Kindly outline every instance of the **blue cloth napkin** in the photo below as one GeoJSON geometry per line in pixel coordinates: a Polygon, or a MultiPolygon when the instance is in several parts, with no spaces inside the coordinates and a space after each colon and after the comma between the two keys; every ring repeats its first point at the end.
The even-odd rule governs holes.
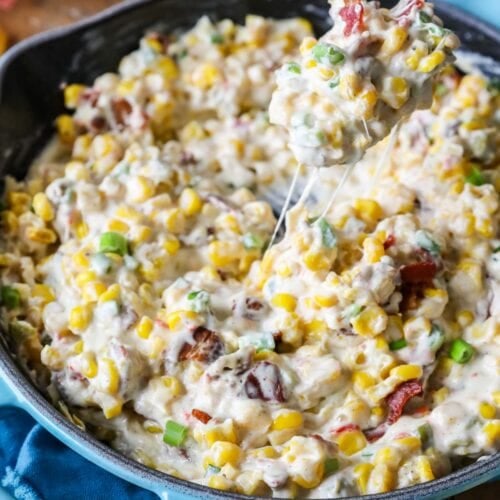
{"type": "Polygon", "coordinates": [[[158,497],[110,474],[72,451],[53,437],[23,411],[12,407],[0,407],[0,485],[15,498],[22,500],[98,500],[131,499],[152,500],[158,497]]]}

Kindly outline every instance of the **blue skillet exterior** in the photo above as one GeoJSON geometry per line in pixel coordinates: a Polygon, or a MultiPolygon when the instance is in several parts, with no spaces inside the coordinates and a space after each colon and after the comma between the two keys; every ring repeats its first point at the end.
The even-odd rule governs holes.
{"type": "MultiPolygon", "coordinates": [[[[299,2],[292,0],[257,0],[253,1],[223,0],[199,0],[195,3],[170,0],[134,0],[110,9],[99,15],[70,27],[43,34],[21,43],[0,59],[0,179],[6,172],[21,178],[36,152],[53,131],[47,125],[63,109],[58,87],[65,80],[90,82],[97,75],[114,68],[122,56],[131,50],[145,28],[160,24],[168,29],[192,25],[201,14],[210,13],[217,17],[229,17],[240,19],[248,12],[277,17],[302,15],[311,19],[320,33],[324,28],[326,1],[299,2]]],[[[241,498],[246,500],[250,497],[224,493],[172,477],[145,467],[117,453],[88,434],[78,429],[61,415],[32,384],[17,365],[4,340],[0,334],[0,405],[18,406],[29,413],[57,438],[92,462],[120,477],[157,494],[160,498],[172,500],[241,498]]],[[[496,454],[436,481],[386,494],[364,497],[368,499],[438,499],[448,497],[500,476],[500,454],[496,454]]],[[[500,32],[441,2],[437,2],[439,16],[465,40],[468,49],[492,57],[489,71],[499,75],[500,47],[500,32]]],[[[491,3],[492,20],[500,22],[500,3],[495,0],[480,3],[483,10],[486,3],[491,3]]],[[[464,0],[453,0],[455,4],[463,4],[474,12],[478,3],[464,0]]]]}

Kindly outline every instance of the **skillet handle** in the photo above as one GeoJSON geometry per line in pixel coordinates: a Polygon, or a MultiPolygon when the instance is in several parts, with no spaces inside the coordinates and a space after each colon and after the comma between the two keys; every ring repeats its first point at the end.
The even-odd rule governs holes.
{"type": "Polygon", "coordinates": [[[0,406],[11,406],[20,407],[22,406],[20,401],[16,395],[8,385],[4,379],[4,375],[0,372],[0,406]]]}

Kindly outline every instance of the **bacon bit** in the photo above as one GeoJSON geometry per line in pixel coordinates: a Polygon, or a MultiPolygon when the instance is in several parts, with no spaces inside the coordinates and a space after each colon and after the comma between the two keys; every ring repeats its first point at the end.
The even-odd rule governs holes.
{"type": "Polygon", "coordinates": [[[384,249],[387,250],[393,246],[396,242],[396,237],[392,234],[386,238],[386,239],[383,244],[384,249]]]}
{"type": "Polygon", "coordinates": [[[89,103],[91,107],[95,107],[97,104],[100,95],[99,91],[92,88],[88,88],[83,91],[83,92],[80,97],[80,100],[84,102],[88,102],[89,103]]]}
{"type": "Polygon", "coordinates": [[[256,321],[262,318],[264,312],[264,303],[258,299],[254,297],[245,297],[234,301],[232,309],[236,314],[236,315],[252,321],[256,321]]]}
{"type": "Polygon", "coordinates": [[[389,408],[389,413],[385,422],[372,429],[368,429],[363,431],[368,441],[372,442],[377,440],[384,435],[390,425],[394,424],[401,416],[407,403],[414,397],[423,394],[423,386],[421,382],[417,380],[410,380],[401,384],[390,394],[386,398],[386,402],[389,408]]]}
{"type": "Polygon", "coordinates": [[[349,0],[349,4],[344,7],[340,9],[339,14],[341,18],[345,23],[344,32],[344,36],[350,36],[354,33],[361,32],[364,28],[363,15],[364,17],[364,8],[362,4],[358,0],[353,2],[349,0]]]}
{"type": "Polygon", "coordinates": [[[387,419],[387,423],[391,425],[397,421],[401,416],[405,406],[409,400],[416,396],[423,394],[423,386],[421,382],[417,380],[410,380],[399,385],[391,394],[386,397],[386,402],[389,408],[389,413],[387,419]]]}
{"type": "Polygon", "coordinates": [[[401,278],[404,284],[432,284],[432,281],[437,273],[437,267],[435,263],[431,261],[426,261],[422,262],[417,262],[400,267],[400,272],[401,278]]]}
{"type": "Polygon", "coordinates": [[[244,386],[245,392],[250,399],[260,399],[264,401],[270,401],[283,402],[286,400],[284,394],[279,368],[274,364],[264,361],[256,364],[248,374],[244,386]]]}
{"type": "Polygon", "coordinates": [[[193,333],[194,345],[186,342],[181,349],[178,358],[179,361],[194,360],[207,363],[211,363],[224,354],[224,346],[218,335],[214,332],[202,326],[195,328],[193,333]]]}
{"type": "Polygon", "coordinates": [[[205,424],[209,422],[212,418],[209,414],[201,410],[197,409],[193,409],[191,413],[193,417],[205,424]]]}
{"type": "Polygon", "coordinates": [[[337,435],[344,432],[349,431],[359,430],[360,429],[358,425],[356,424],[346,424],[336,429],[332,430],[332,434],[337,435]]]}
{"type": "Polygon", "coordinates": [[[132,106],[129,101],[123,98],[118,99],[113,99],[111,102],[111,109],[116,122],[119,125],[125,125],[127,122],[129,117],[133,110],[132,106]]]}
{"type": "Polygon", "coordinates": [[[419,284],[415,285],[409,284],[404,284],[401,290],[402,296],[402,300],[400,304],[400,312],[406,312],[418,308],[419,302],[424,296],[425,285],[419,284]]]}
{"type": "Polygon", "coordinates": [[[100,132],[106,129],[107,127],[107,122],[105,118],[99,115],[94,117],[93,117],[90,122],[90,127],[91,131],[96,132],[100,132]]]}

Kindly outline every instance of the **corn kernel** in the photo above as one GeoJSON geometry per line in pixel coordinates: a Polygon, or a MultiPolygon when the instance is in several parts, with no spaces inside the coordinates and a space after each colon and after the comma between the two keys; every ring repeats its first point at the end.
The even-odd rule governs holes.
{"type": "Polygon", "coordinates": [[[112,219],[108,222],[107,227],[109,231],[111,231],[121,233],[127,233],[130,229],[128,225],[124,222],[120,220],[116,219],[112,219]]]}
{"type": "Polygon", "coordinates": [[[364,255],[366,258],[367,262],[372,264],[380,261],[385,254],[384,245],[378,239],[369,237],[363,241],[363,247],[364,255]]]}
{"type": "Polygon", "coordinates": [[[486,402],[481,402],[479,406],[479,412],[481,416],[485,419],[494,419],[496,415],[496,408],[492,405],[486,402]]]}
{"type": "Polygon", "coordinates": [[[377,464],[374,468],[370,475],[368,483],[368,491],[375,493],[384,493],[393,490],[395,486],[396,482],[396,477],[395,473],[391,468],[384,464],[377,464]]]}
{"type": "Polygon", "coordinates": [[[175,255],[178,251],[180,248],[180,243],[178,239],[174,236],[173,235],[169,235],[163,243],[163,248],[171,255],[175,255]]]}
{"type": "Polygon", "coordinates": [[[183,232],[185,227],[185,223],[186,223],[184,215],[180,209],[176,208],[171,208],[166,213],[165,224],[168,231],[174,234],[179,234],[183,232]]]}
{"type": "Polygon", "coordinates": [[[383,214],[383,210],[376,200],[369,199],[365,199],[359,198],[354,201],[353,206],[355,210],[358,217],[367,223],[371,224],[375,223],[382,218],[383,214]]]}
{"type": "Polygon", "coordinates": [[[220,73],[217,67],[210,63],[204,63],[197,67],[194,71],[192,75],[192,81],[193,85],[202,89],[206,90],[212,87],[217,81],[220,77],[220,73]]]}
{"type": "Polygon", "coordinates": [[[326,295],[315,295],[313,298],[314,302],[318,307],[323,308],[327,308],[335,306],[338,302],[338,300],[336,296],[332,295],[324,296],[326,295]]]}
{"type": "Polygon", "coordinates": [[[177,377],[171,376],[163,376],[161,379],[164,386],[169,389],[171,394],[175,397],[180,395],[183,391],[183,386],[181,382],[177,377]]]}
{"type": "Polygon", "coordinates": [[[484,425],[483,429],[483,433],[484,433],[490,445],[495,445],[498,440],[500,440],[500,420],[495,420],[488,422],[484,425]]]}
{"type": "Polygon", "coordinates": [[[345,455],[350,456],[358,452],[366,447],[367,443],[366,439],[364,435],[361,431],[357,430],[352,430],[343,432],[338,436],[337,441],[338,446],[340,451],[345,455]]]}
{"type": "Polygon", "coordinates": [[[85,305],[86,306],[76,306],[72,308],[70,312],[68,324],[70,329],[75,332],[78,332],[86,329],[92,319],[92,311],[90,307],[85,305]]]}
{"type": "Polygon", "coordinates": [[[401,49],[404,44],[406,40],[408,35],[406,30],[399,26],[393,26],[388,32],[384,38],[384,42],[380,50],[380,54],[383,56],[389,56],[393,55],[401,49]]]}
{"type": "Polygon", "coordinates": [[[423,371],[421,366],[417,365],[412,365],[408,364],[406,365],[402,365],[392,368],[390,372],[390,376],[397,378],[402,381],[406,381],[414,379],[419,379],[422,375],[423,371]]]}
{"type": "Polygon", "coordinates": [[[84,285],[97,279],[97,274],[93,271],[84,271],[76,275],[75,280],[76,283],[78,287],[82,288],[84,285]]]}
{"type": "Polygon", "coordinates": [[[217,441],[211,446],[210,451],[210,459],[209,463],[218,467],[222,467],[228,463],[235,466],[240,462],[243,456],[241,448],[237,445],[233,443],[226,441],[217,441]]]}
{"type": "Polygon", "coordinates": [[[48,222],[54,219],[54,211],[52,206],[46,195],[43,193],[38,193],[33,197],[33,201],[32,203],[35,214],[39,216],[43,221],[48,222]]]}
{"type": "Polygon", "coordinates": [[[55,300],[55,296],[51,287],[45,284],[35,284],[32,289],[32,293],[33,297],[39,298],[45,304],[46,304],[55,300]]]}
{"type": "Polygon", "coordinates": [[[396,469],[399,465],[402,458],[401,453],[395,448],[390,446],[386,446],[379,449],[376,453],[374,458],[373,463],[377,465],[385,465],[391,468],[396,469]]]}
{"type": "Polygon", "coordinates": [[[263,446],[265,447],[257,448],[253,449],[248,452],[248,455],[257,458],[278,458],[279,454],[276,450],[276,449],[271,446],[263,446]]]}
{"type": "Polygon", "coordinates": [[[119,401],[118,401],[113,404],[109,406],[105,406],[103,409],[103,412],[106,419],[110,419],[114,418],[118,416],[122,413],[123,403],[119,401]]]}
{"type": "Polygon", "coordinates": [[[419,473],[420,482],[424,482],[434,480],[435,478],[431,465],[429,458],[424,456],[419,456],[416,461],[417,469],[418,475],[419,473]]]}
{"type": "Polygon", "coordinates": [[[448,397],[449,393],[449,389],[445,387],[441,387],[441,388],[437,390],[432,393],[432,400],[434,405],[436,406],[444,402],[444,400],[448,397]]]}
{"type": "Polygon", "coordinates": [[[102,303],[110,301],[115,301],[119,300],[121,291],[121,289],[120,285],[115,283],[108,287],[107,290],[102,293],[99,297],[99,302],[102,303]]]}
{"type": "Polygon", "coordinates": [[[418,71],[426,73],[432,72],[434,70],[441,64],[443,63],[446,57],[445,53],[440,50],[436,50],[424,58],[420,62],[418,66],[418,71]]]}
{"type": "Polygon", "coordinates": [[[374,468],[372,464],[368,463],[360,463],[354,467],[354,475],[356,478],[356,482],[361,494],[366,494],[367,492],[368,483],[371,473],[374,468]]]}
{"type": "Polygon", "coordinates": [[[314,271],[321,271],[328,270],[331,266],[331,262],[325,254],[321,252],[314,252],[310,251],[305,254],[303,260],[305,265],[309,270],[314,271]]]}
{"type": "Polygon", "coordinates": [[[375,385],[376,381],[371,375],[365,372],[361,371],[354,372],[352,377],[353,381],[354,387],[362,390],[375,385]]]}
{"type": "Polygon", "coordinates": [[[353,317],[350,321],[353,329],[356,334],[363,336],[375,337],[377,335],[381,333],[386,329],[387,323],[387,315],[383,309],[377,305],[370,305],[360,312],[357,316],[353,317]]]}
{"type": "Polygon", "coordinates": [[[168,81],[173,80],[178,76],[179,72],[177,66],[175,62],[172,58],[166,56],[162,56],[156,60],[154,65],[156,70],[168,81]]]}
{"type": "Polygon", "coordinates": [[[18,219],[15,213],[9,210],[1,211],[1,223],[2,229],[5,234],[12,234],[17,231],[19,226],[18,219]]]}
{"type": "Polygon", "coordinates": [[[273,420],[272,426],[271,430],[278,431],[288,429],[296,429],[300,428],[303,424],[303,418],[302,414],[298,411],[292,410],[286,410],[280,412],[273,420]]]}
{"type": "Polygon", "coordinates": [[[203,203],[199,195],[194,189],[190,188],[185,188],[181,194],[179,201],[179,205],[181,209],[186,216],[192,216],[197,214],[201,211],[203,203]]]}
{"type": "Polygon", "coordinates": [[[52,229],[42,228],[31,226],[26,229],[26,236],[31,240],[35,242],[45,244],[49,244],[54,243],[57,239],[57,235],[52,229]]]}
{"type": "Polygon", "coordinates": [[[154,324],[152,320],[148,317],[147,316],[143,316],[139,322],[137,326],[137,330],[136,330],[139,337],[143,339],[148,339],[153,329],[154,324]]]}
{"type": "Polygon", "coordinates": [[[196,320],[198,317],[196,313],[192,311],[187,311],[180,310],[169,313],[166,317],[166,323],[169,329],[173,331],[179,328],[183,323],[196,320]]]}
{"type": "Polygon", "coordinates": [[[209,476],[206,484],[211,488],[217,489],[223,491],[230,491],[233,486],[233,482],[222,475],[216,474],[209,476]]]}
{"type": "Polygon", "coordinates": [[[474,319],[474,313],[469,310],[463,310],[458,312],[457,316],[457,320],[459,324],[463,329],[473,323],[474,319]]]}
{"type": "Polygon", "coordinates": [[[155,195],[156,189],[155,183],[150,179],[146,177],[139,175],[130,184],[130,200],[137,203],[141,203],[151,198],[155,195]]]}
{"type": "Polygon", "coordinates": [[[289,312],[295,311],[296,306],[297,302],[296,298],[292,295],[285,293],[281,293],[274,295],[271,301],[272,305],[278,308],[284,309],[289,312]]]}
{"type": "Polygon", "coordinates": [[[317,40],[315,38],[311,37],[305,37],[301,43],[300,48],[300,54],[305,55],[312,50],[313,47],[317,44],[317,40]]]}
{"type": "Polygon", "coordinates": [[[65,107],[69,109],[75,109],[78,105],[79,99],[82,94],[86,88],[84,85],[76,84],[67,85],[64,89],[64,99],[65,107]]]}
{"type": "Polygon", "coordinates": [[[81,366],[82,374],[87,378],[95,378],[98,373],[98,367],[95,356],[92,352],[87,352],[82,355],[82,368],[81,366]]]}
{"type": "Polygon", "coordinates": [[[226,267],[238,261],[243,253],[243,245],[238,242],[224,241],[217,240],[210,243],[208,249],[208,256],[212,264],[216,267],[226,267]]]}
{"type": "Polygon", "coordinates": [[[98,369],[100,381],[100,385],[103,391],[107,392],[109,394],[115,394],[118,392],[120,384],[120,376],[118,370],[114,361],[108,358],[103,358],[99,360],[98,369]]]}
{"type": "Polygon", "coordinates": [[[56,126],[60,140],[64,143],[69,144],[73,143],[76,137],[76,129],[75,124],[72,117],[68,115],[60,115],[56,120],[56,126]]]}

